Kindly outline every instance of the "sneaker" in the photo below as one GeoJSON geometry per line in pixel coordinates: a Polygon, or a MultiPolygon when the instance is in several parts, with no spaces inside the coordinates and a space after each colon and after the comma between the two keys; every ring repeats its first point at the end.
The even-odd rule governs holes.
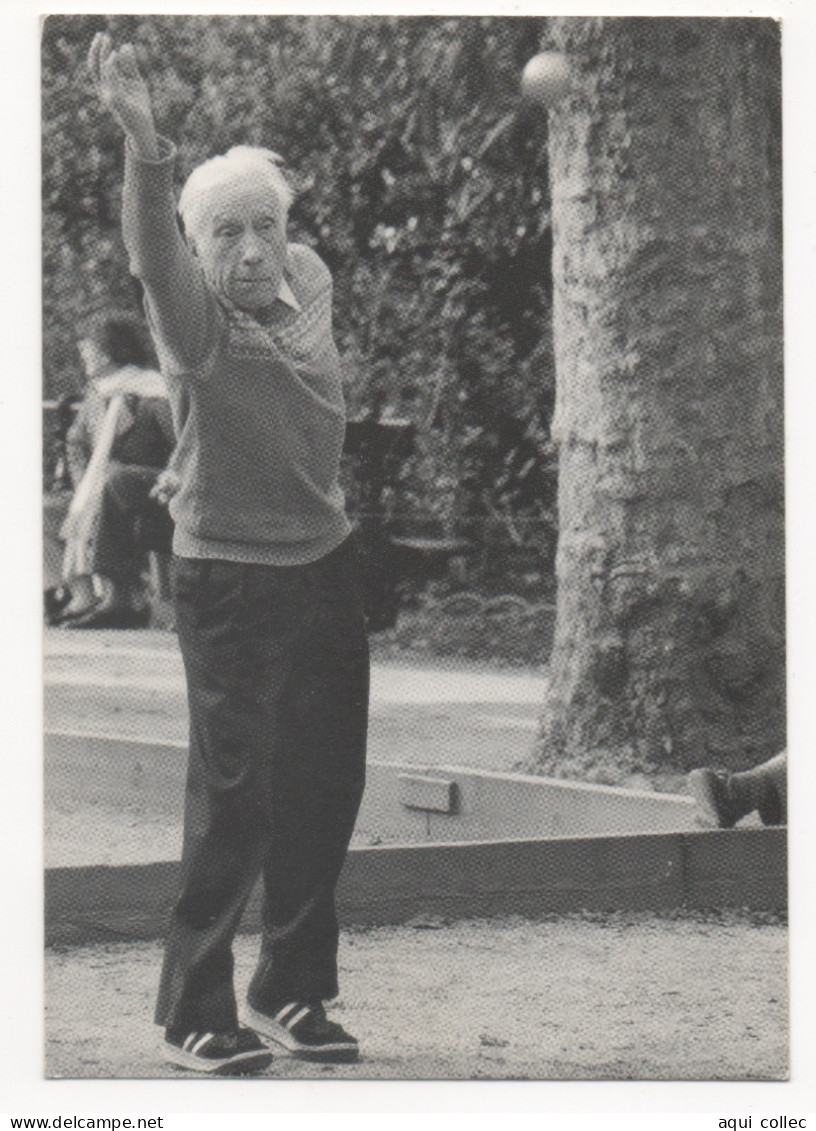
{"type": "Polygon", "coordinates": [[[64,611],[71,602],[72,594],[70,588],[65,584],[45,589],[44,596],[45,619],[47,624],[52,625],[58,624],[62,617],[64,611]]]}
{"type": "Polygon", "coordinates": [[[272,1053],[251,1029],[241,1028],[236,1031],[215,1033],[207,1031],[196,1031],[188,1033],[173,1033],[168,1030],[165,1035],[164,1051],[166,1060],[175,1066],[215,1075],[239,1075],[256,1073],[267,1067],[273,1059],[272,1053]]]}
{"type": "Polygon", "coordinates": [[[728,773],[705,768],[693,770],[688,777],[689,789],[697,804],[699,817],[702,823],[709,827],[731,828],[743,814],[736,808],[730,794],[728,773]]]}
{"type": "Polygon", "coordinates": [[[62,624],[67,619],[87,613],[97,602],[98,598],[93,585],[93,574],[83,574],[72,577],[70,581],[45,591],[45,613],[48,624],[62,624]]]}
{"type": "Polygon", "coordinates": [[[289,1002],[270,1016],[247,1005],[246,1019],[256,1031],[284,1048],[295,1057],[305,1060],[327,1062],[345,1062],[357,1060],[359,1053],[359,1043],[338,1024],[327,1019],[323,1004],[309,1005],[299,1002],[289,1002]]]}

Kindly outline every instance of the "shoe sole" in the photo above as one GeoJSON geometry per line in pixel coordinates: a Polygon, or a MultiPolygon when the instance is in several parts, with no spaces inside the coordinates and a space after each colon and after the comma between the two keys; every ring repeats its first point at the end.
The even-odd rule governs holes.
{"type": "Polygon", "coordinates": [[[323,1045],[317,1047],[303,1044],[287,1029],[271,1018],[247,1005],[244,1011],[245,1023],[256,1032],[283,1048],[292,1056],[299,1059],[316,1062],[343,1063],[357,1061],[360,1055],[358,1045],[341,1042],[323,1045]]]}
{"type": "Polygon", "coordinates": [[[256,1074],[272,1064],[273,1054],[268,1050],[249,1051],[221,1059],[207,1059],[195,1055],[173,1045],[165,1045],[165,1059],[172,1065],[205,1074],[222,1076],[256,1074]]]}

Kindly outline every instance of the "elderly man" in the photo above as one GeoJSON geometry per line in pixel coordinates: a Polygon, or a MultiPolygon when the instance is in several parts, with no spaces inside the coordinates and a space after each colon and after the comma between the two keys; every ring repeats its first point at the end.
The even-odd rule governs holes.
{"type": "Polygon", "coordinates": [[[180,487],[172,501],[177,629],[186,672],[190,715],[190,742],[181,883],[166,949],[156,1014],[170,1062],[203,1072],[256,1072],[272,1060],[258,1033],[297,1056],[319,1060],[354,1059],[358,1043],[326,1015],[323,1003],[337,995],[337,922],[333,897],[364,788],[369,662],[354,551],[337,476],[345,425],[338,356],[331,332],[331,276],[312,249],[287,243],[286,224],[291,192],[271,153],[241,146],[195,169],[178,202],[185,238],[179,234],[172,185],[174,147],[155,132],[149,94],[129,44],[116,51],[102,32],[91,45],[89,65],[102,101],[126,135],[123,230],[133,272],[144,285],[146,310],[173,408],[180,487]],[[264,883],[263,930],[259,962],[248,990],[247,1029],[239,1025],[233,982],[232,940],[258,875],[264,883]]]}

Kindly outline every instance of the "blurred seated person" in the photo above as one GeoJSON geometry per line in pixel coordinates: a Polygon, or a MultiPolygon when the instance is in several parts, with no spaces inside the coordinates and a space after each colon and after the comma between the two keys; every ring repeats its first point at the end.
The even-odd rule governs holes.
{"type": "Polygon", "coordinates": [[[168,465],[175,443],[171,413],[163,378],[152,366],[149,339],[139,320],[128,314],[113,313],[95,319],[77,345],[89,380],[79,410],[66,438],[66,459],[75,490],[61,534],[65,541],[63,585],[46,593],[46,614],[48,621],[74,627],[128,626],[146,623],[149,612],[140,580],[145,547],[170,549],[173,526],[166,507],[176,479],[168,465]]]}
{"type": "Polygon", "coordinates": [[[705,768],[692,771],[688,777],[689,788],[696,802],[702,823],[719,828],[731,828],[741,819],[756,810],[764,826],[787,824],[787,752],[784,751],[749,771],[734,773],[705,768]]]}

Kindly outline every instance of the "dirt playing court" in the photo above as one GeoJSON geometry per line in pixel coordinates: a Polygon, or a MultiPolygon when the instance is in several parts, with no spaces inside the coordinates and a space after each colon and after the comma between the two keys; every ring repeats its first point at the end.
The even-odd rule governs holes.
{"type": "MultiPolygon", "coordinates": [[[[728,913],[568,915],[540,920],[421,921],[395,928],[346,930],[340,948],[342,999],[335,1006],[338,1017],[360,1038],[364,1056],[356,1066],[320,1067],[277,1057],[267,1077],[418,1079],[781,1079],[787,1074],[787,930],[775,916],[728,913]]],[[[422,765],[451,763],[506,771],[526,756],[532,743],[546,674],[528,669],[506,670],[468,663],[435,664],[375,653],[370,757],[422,765]]],[[[122,941],[46,952],[46,1072],[54,1078],[150,1078],[180,1075],[160,1059],[160,1034],[151,1021],[161,954],[160,944],[122,941]]],[[[46,726],[88,734],[112,734],[183,743],[187,724],[183,677],[175,637],[169,633],[49,633],[46,640],[46,726]]],[[[89,818],[95,801],[88,795],[83,803],[49,808],[46,827],[54,841],[92,838],[104,824],[89,818]]],[[[139,845],[145,835],[157,836],[157,814],[119,812],[119,835],[139,845]]],[[[250,975],[259,940],[243,935],[236,943],[236,983],[240,994],[250,975]]],[[[167,860],[177,856],[178,819],[167,822],[167,860]]],[[[103,861],[112,846],[98,843],[93,859],[103,861]]]]}
{"type": "MultiPolygon", "coordinates": [[[[340,958],[342,997],[332,1010],[360,1039],[363,1058],[354,1066],[312,1066],[280,1056],[266,1073],[269,1078],[436,1079],[589,1079],[712,1080],[779,1079],[787,1076],[787,947],[785,926],[773,917],[742,914],[660,916],[623,914],[599,916],[565,916],[539,921],[516,919],[416,923],[405,927],[349,930],[342,936],[340,958]]],[[[48,952],[46,963],[46,1072],[51,1077],[96,1078],[149,1078],[185,1075],[161,1062],[159,1030],[150,1024],[160,960],[160,945],[124,943],[48,952]]],[[[249,980],[258,939],[242,935],[236,945],[238,995],[249,980]]]]}

